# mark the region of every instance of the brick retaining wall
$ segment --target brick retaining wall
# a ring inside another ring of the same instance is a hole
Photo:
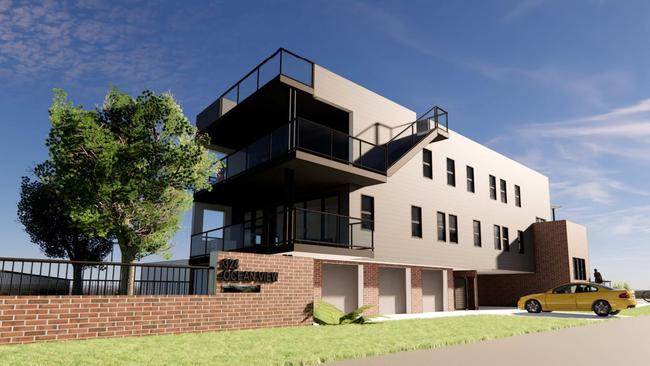
[[[160,296],[0,296],[0,344],[76,339],[82,339],[226,330],[307,325],[312,325],[313,277],[313,259],[307,258],[261,255],[242,253],[220,253],[219,258],[239,258],[240,270],[269,271],[278,271],[278,281],[274,283],[261,283],[261,293],[219,293],[222,283],[218,282],[218,295]]]

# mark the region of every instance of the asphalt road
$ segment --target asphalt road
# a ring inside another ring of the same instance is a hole
[[[428,350],[397,353],[384,356],[335,362],[330,364],[341,366],[384,365],[410,365],[497,366],[524,365],[528,366],[597,365],[641,365],[646,366],[650,365],[650,315],[633,318],[624,318],[601,322],[597,324],[546,332]]]

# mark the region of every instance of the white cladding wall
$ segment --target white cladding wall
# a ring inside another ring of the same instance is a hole
[[[350,112],[351,116],[351,135],[370,142],[379,144],[387,142],[391,137],[403,130],[398,126],[404,126],[416,120],[415,112],[338,75],[320,66],[315,65],[314,72],[314,96],[320,100]]]
[[[523,231],[539,217],[548,220],[550,203],[548,178],[512,160],[458,134],[451,131],[449,139],[427,145],[433,156],[433,179],[423,177],[422,166],[422,153],[418,154],[383,184],[360,189],[350,193],[350,216],[360,216],[360,198],[362,194],[374,197],[375,207],[375,260],[431,265],[452,266],[456,269],[472,269],[480,271],[507,270],[534,271],[534,252],[529,242],[524,254],[519,254],[516,246],[505,252],[494,249],[493,225],[508,226],[511,244],[517,237],[517,230]],[[437,211],[452,215],[458,216],[459,244],[450,243],[448,234],[446,243],[437,240]],[[411,236],[411,204],[422,208],[423,238],[415,238]],[[446,158],[455,160],[456,187],[447,185]],[[473,220],[481,221],[482,247],[475,247],[473,243]],[[466,165],[474,167],[475,193],[468,192],[466,186]],[[501,203],[499,192],[499,179],[506,179],[508,203]],[[489,175],[497,177],[497,201],[490,198]],[[522,207],[515,207],[514,184],[521,187]]]

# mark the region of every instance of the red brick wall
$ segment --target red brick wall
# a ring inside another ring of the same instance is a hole
[[[273,271],[279,272],[277,282],[261,284],[261,293],[218,293],[214,295],[160,296],[0,296],[0,343],[22,343],[43,341],[131,336],[270,327],[312,325],[311,309],[313,298],[313,259],[307,258],[261,255],[242,253],[220,253],[219,258],[240,258],[240,270]]]
[[[363,293],[363,305],[372,305],[374,306],[365,312],[373,315],[379,314],[379,268],[377,264],[368,263],[364,263],[363,266],[364,276],[363,280],[364,284]]]
[[[423,313],[422,294],[422,269],[414,266],[411,270],[411,306],[410,313]]]
[[[568,242],[566,221],[556,221],[552,222],[538,223],[533,225],[533,233],[535,253],[535,274],[489,275],[478,275],[479,304],[483,306],[515,306],[519,297],[527,294],[543,292],[563,283],[571,282],[570,269],[570,260],[568,252]]]

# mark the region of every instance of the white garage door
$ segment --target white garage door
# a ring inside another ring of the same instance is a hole
[[[344,265],[324,264],[322,268],[322,285],[321,296],[322,300],[332,304],[338,308],[346,312],[350,312],[358,307],[358,266],[354,265]]]
[[[443,276],[442,271],[430,270],[422,270],[422,290],[423,312],[443,311]]]
[[[406,313],[406,289],[405,270],[402,268],[379,268],[379,314],[401,314]]]

